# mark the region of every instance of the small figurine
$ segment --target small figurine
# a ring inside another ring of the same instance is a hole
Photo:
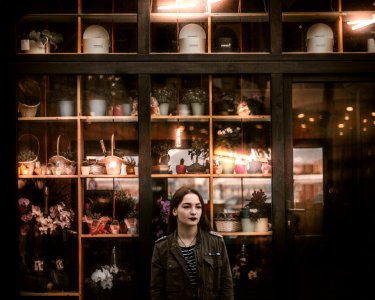
[[[160,114],[159,104],[156,98],[155,97],[151,97],[151,104],[150,102],[151,110],[151,116],[159,116]]]
[[[238,104],[237,109],[237,114],[240,116],[246,116],[252,113],[251,112],[251,111],[249,107],[248,106],[246,101],[242,101]]]
[[[131,116],[138,116],[138,99],[139,98],[135,97],[132,103],[132,107],[133,105],[132,109]]]

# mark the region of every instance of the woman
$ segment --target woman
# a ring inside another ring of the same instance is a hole
[[[229,300],[233,299],[232,274],[225,244],[222,237],[214,232],[210,231],[210,225],[204,210],[204,202],[202,196],[194,189],[184,186],[176,191],[171,200],[167,236],[162,237],[155,242],[151,265],[151,300],[170,299],[186,300],[188,299],[207,300],[215,299]]]

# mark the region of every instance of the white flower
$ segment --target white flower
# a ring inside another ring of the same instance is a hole
[[[119,269],[116,264],[110,265],[112,266],[106,265],[103,266],[99,269],[97,269],[92,273],[91,278],[94,283],[96,283],[100,282],[100,286],[104,289],[111,289],[113,286],[113,274],[117,274],[119,271]]]

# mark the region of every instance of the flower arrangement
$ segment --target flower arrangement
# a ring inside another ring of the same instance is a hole
[[[129,190],[122,190],[121,187],[120,187],[115,190],[115,199],[116,203],[118,203],[120,210],[124,218],[138,217],[137,205],[135,200],[131,194]]]
[[[215,146],[216,148],[220,148],[224,149],[228,151],[232,151],[239,144],[241,137],[241,128],[239,127],[228,126],[227,128],[217,130],[217,136]]]
[[[71,224],[74,219],[74,211],[67,209],[65,204],[61,202],[49,208],[49,213],[47,216],[43,214],[39,206],[32,205],[30,200],[26,198],[18,198],[18,206],[21,216],[20,218],[23,223],[20,227],[20,235],[26,235],[30,229],[29,222],[33,222],[41,234],[51,234],[55,233],[59,229],[71,228]]]
[[[200,88],[195,88],[191,89],[188,89],[183,95],[181,101],[182,104],[199,103],[206,103],[208,98],[207,95],[206,91],[205,91]]]
[[[156,205],[154,211],[154,216],[152,220],[152,224],[155,226],[156,234],[156,238],[158,238],[162,236],[166,233],[166,230],[168,225],[168,221],[170,209],[170,199],[168,198],[164,198],[161,196],[155,201]]]
[[[91,279],[95,284],[99,282],[101,287],[104,289],[110,289],[113,287],[113,283],[114,275],[118,274],[119,270],[119,269],[116,264],[112,264],[114,265],[106,265],[102,266],[94,271],[91,276]]]
[[[154,89],[152,92],[152,96],[156,98],[159,104],[162,103],[170,103],[177,100],[175,90],[174,91],[171,87],[165,86],[166,87],[158,88]]]

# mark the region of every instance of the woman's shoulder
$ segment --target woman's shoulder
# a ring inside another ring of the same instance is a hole
[[[166,235],[159,237],[155,242],[155,244],[157,244],[161,242],[166,240],[167,239],[167,235]]]
[[[209,233],[210,235],[215,237],[221,239],[224,237],[217,232],[215,231],[209,231]]]

